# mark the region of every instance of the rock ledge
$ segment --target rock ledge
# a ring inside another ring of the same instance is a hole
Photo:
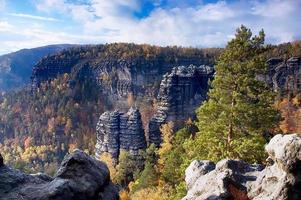
[[[193,161],[187,169],[185,174],[188,193],[182,200],[224,200],[228,199],[241,200],[274,200],[297,200],[301,199],[301,137],[296,134],[292,134],[290,135],[275,135],[266,147],[266,150],[269,155],[268,162],[270,165],[264,168],[260,165],[251,165],[243,161],[237,160],[222,160],[215,165],[214,163],[207,161]]]
[[[84,200],[88,200],[92,199],[97,200],[118,200],[119,198],[118,192],[112,182],[111,184],[109,170],[105,164],[92,158],[80,150],[76,150],[71,154],[66,156],[56,174],[53,178],[44,174],[28,175],[4,165],[0,166],[0,199],[18,200],[20,199],[33,200],[70,200],[75,199]],[[1,163],[1,157],[0,155],[0,165]]]

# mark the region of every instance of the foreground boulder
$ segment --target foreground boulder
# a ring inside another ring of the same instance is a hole
[[[4,165],[0,166],[0,199],[11,200],[23,199],[30,200],[69,200],[73,199],[84,200],[118,200],[119,196],[115,186],[111,183],[109,171],[105,164],[90,157],[82,151],[78,150],[65,157],[55,177],[50,177],[44,174],[30,175],[24,174],[17,170],[12,169]]]
[[[276,135],[265,148],[269,156],[268,160],[269,166],[264,167],[260,165],[251,165],[243,161],[237,160],[230,160],[226,159],[219,162],[216,165],[209,161],[193,161],[186,170],[185,177],[188,193],[182,200],[224,200],[228,199],[241,200],[247,200],[251,199],[256,200],[301,200],[301,137],[295,134],[290,135]]]

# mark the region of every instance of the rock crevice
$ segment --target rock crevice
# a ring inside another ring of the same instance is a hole
[[[301,57],[292,57],[291,59],[285,60],[277,58],[272,58],[267,61],[268,66],[269,66],[268,70],[268,74],[266,77],[266,81],[275,91],[280,92],[286,92],[290,91],[295,92],[301,91]]]
[[[160,87],[157,99],[158,105],[157,111],[150,121],[149,126],[149,142],[158,145],[161,143],[160,128],[161,125],[170,121],[172,121],[175,125],[175,130],[182,126],[184,121],[191,117],[193,118],[195,110],[205,99],[208,88],[208,80],[212,77],[213,73],[213,68],[203,65],[198,67],[193,65],[188,66],[182,66],[174,67],[171,72],[164,75],[160,85]]]
[[[251,165],[243,161],[237,160],[222,160],[215,165],[214,163],[207,161],[193,161],[186,170],[185,177],[188,193],[182,200],[224,200],[229,199],[250,200],[270,200],[274,199],[281,200],[297,200],[301,199],[301,144],[301,137],[295,134],[290,135],[276,135],[265,148],[269,156],[268,160],[271,165],[264,167],[260,165]]]
[[[103,113],[100,117],[96,128],[97,132],[96,157],[99,158],[101,154],[105,152],[110,153],[113,159],[117,160],[119,156],[120,151],[123,150],[130,152],[133,156],[138,156],[140,150],[144,150],[146,147],[146,141],[141,118],[141,115],[138,109],[131,107],[127,113],[123,113],[118,111],[108,112]]]
[[[110,180],[109,170],[105,164],[97,160],[90,157],[82,151],[76,150],[71,154],[66,156],[56,174],[54,177],[50,177],[44,174],[28,175],[4,165],[0,165],[0,199],[5,200],[9,199],[14,200],[24,199],[29,200],[68,200],[77,199],[88,200],[92,199],[99,200],[119,200],[119,195],[117,190]]]

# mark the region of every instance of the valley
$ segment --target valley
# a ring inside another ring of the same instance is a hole
[[[253,61],[249,54],[244,57],[250,66],[267,65],[266,71],[261,68],[250,69],[248,76],[240,67],[227,73],[220,66],[223,58],[229,50],[220,48],[206,48],[163,47],[148,45],[138,45],[131,43],[116,43],[101,45],[81,45],[68,48],[46,56],[36,55],[41,58],[32,68],[31,74],[22,74],[27,81],[20,83],[21,89],[13,83],[5,87],[11,90],[0,95],[0,149],[5,165],[18,169],[25,173],[46,173],[44,177],[34,178],[3,168],[13,179],[20,177],[30,183],[34,180],[33,188],[39,185],[59,185],[58,179],[65,176],[57,168],[64,168],[63,164],[77,154],[88,163],[92,162],[86,154],[106,163],[110,172],[109,183],[104,184],[111,190],[112,199],[117,199],[115,192],[119,192],[121,199],[140,199],[147,194],[161,197],[153,199],[197,199],[196,193],[204,193],[204,198],[210,196],[210,192],[199,191],[189,180],[187,193],[184,179],[185,169],[195,160],[211,160],[215,162],[225,158],[242,159],[251,163],[266,165],[266,154],[263,147],[277,133],[291,134],[297,133],[294,137],[298,149],[300,141],[300,121],[301,59],[300,42],[265,47],[260,46],[260,59]],[[220,101],[228,105],[229,89],[236,80],[247,86],[237,91],[238,102],[247,101],[234,110],[218,107],[216,99],[222,97]],[[233,112],[237,120],[233,121],[235,136],[227,137],[218,130],[227,130],[226,125]],[[225,195],[229,197],[237,195],[234,191],[247,195],[240,183],[231,183],[235,189],[227,188],[227,193],[219,192],[221,196]],[[219,165],[204,163],[209,171],[199,173],[204,177],[211,170],[214,174]],[[222,170],[239,168],[241,164],[230,160]],[[58,198],[75,198],[66,194],[64,186],[61,191],[44,191],[48,193],[65,193]],[[40,194],[32,195],[26,185],[22,192],[32,198],[41,198]],[[243,50],[240,55],[228,55],[234,59],[244,54]],[[85,171],[80,173],[99,176]],[[88,198],[89,194],[83,194],[83,199]],[[222,89],[214,90],[217,84]],[[104,186],[92,185],[96,189]],[[74,188],[75,195],[80,188]],[[223,112],[230,115],[219,116]],[[222,120],[215,124],[218,117]],[[225,73],[222,77],[219,73]]]

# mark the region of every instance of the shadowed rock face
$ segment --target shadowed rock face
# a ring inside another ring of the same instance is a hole
[[[32,200],[74,200],[72,199],[88,200],[92,199],[99,200],[118,200],[119,196],[115,186],[110,181],[110,176],[108,168],[105,164],[90,157],[82,151],[76,149],[71,155],[66,156],[56,174],[55,177],[50,177],[44,174],[30,175],[24,174],[17,170],[12,169],[4,165],[0,166],[0,200],[17,200],[21,199]]]
[[[187,66],[191,64],[197,65],[206,64],[213,64],[213,55],[206,55],[200,50],[196,50],[196,54],[188,54],[182,53],[175,49],[164,48],[158,48],[159,52],[152,57],[147,57],[139,45],[128,44],[134,48],[130,50],[125,50],[116,44],[113,53],[109,49],[115,45],[111,45],[99,45],[83,46],[62,52],[61,54],[46,57],[34,66],[31,78],[33,90],[37,89],[42,82],[51,80],[65,73],[69,73],[71,77],[77,77],[78,69],[87,68],[93,73],[93,78],[101,92],[110,100],[115,104],[124,102],[130,93],[142,97],[154,98],[157,94],[162,75],[170,71],[174,66],[183,65]],[[130,56],[124,57],[115,53],[125,51],[124,54],[135,54],[135,56]],[[162,52],[167,50],[171,51],[166,55]],[[135,53],[137,50],[143,52],[136,55]]]
[[[103,113],[100,117],[99,121],[96,128],[97,132],[96,157],[100,158],[99,157],[102,153],[106,152],[111,154],[114,159],[117,160],[121,150],[125,150],[129,152],[134,156],[138,156],[140,150],[146,149],[146,141],[144,132],[140,113],[137,108],[131,108],[127,113],[123,113],[118,111],[108,112]]]
[[[267,62],[269,66],[269,70],[268,75],[266,78],[267,83],[276,91],[283,92],[294,91],[292,92],[300,91],[301,89],[301,57],[293,57],[285,61],[285,60],[282,59],[274,58],[269,59]]]
[[[1,154],[0,155],[0,167],[2,167],[4,165],[3,160],[3,158]]]
[[[203,65],[198,67],[193,65],[185,66],[174,67],[171,72],[164,75],[161,83],[159,93],[157,98],[158,104],[158,109],[156,113],[150,121],[149,126],[149,142],[154,144],[159,145],[161,141],[160,132],[160,127],[161,125],[170,121],[174,122],[175,126],[175,130],[182,126],[184,121],[191,117],[193,118],[195,110],[205,99],[208,88],[208,80],[212,77],[213,73],[213,69],[211,67]]]
[[[228,199],[241,200],[247,200],[251,199],[256,200],[269,200],[273,199],[282,200],[297,200],[301,199],[301,144],[301,137],[295,134],[290,135],[276,135],[265,148],[269,156],[268,160],[272,165],[264,167],[259,165],[251,165],[243,161],[237,160],[223,160],[215,164],[209,161],[193,161],[187,169],[185,173],[188,193],[182,200],[224,200]]]

